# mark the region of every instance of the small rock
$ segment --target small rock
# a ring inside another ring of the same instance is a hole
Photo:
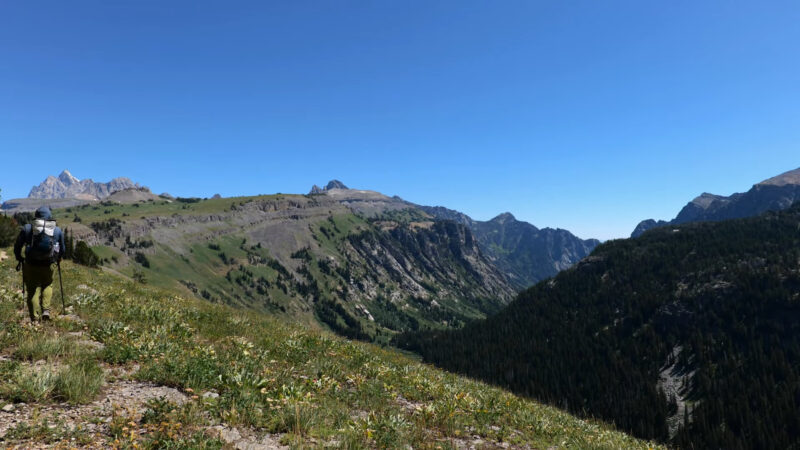
[[[215,392],[211,391],[210,391],[203,393],[202,397],[205,398],[210,398],[215,399],[219,397],[219,394]]]
[[[6,404],[2,409],[2,411],[9,413],[14,411],[15,410],[15,406],[12,404]]]
[[[79,284],[81,285],[76,286],[76,288],[81,290],[85,290],[92,294],[96,294],[97,292],[96,290],[84,284]]]
[[[225,442],[230,444],[235,443],[241,439],[241,435],[237,429],[233,428],[234,429],[224,429],[220,431],[219,435],[221,440]]]

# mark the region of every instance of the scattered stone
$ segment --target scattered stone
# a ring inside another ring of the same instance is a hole
[[[81,284],[75,287],[78,289],[87,291],[92,294],[96,294],[98,293],[97,290],[94,289],[84,284]]]
[[[1,410],[7,413],[13,412],[15,410],[15,406],[12,404],[6,404]]]
[[[83,318],[82,320],[79,316],[72,314],[66,314],[58,316],[61,320],[73,322],[78,323],[83,323]]]
[[[206,430],[206,436],[218,438],[227,444],[224,448],[234,448],[238,450],[283,450],[289,448],[281,444],[278,436],[274,435],[265,435],[258,438],[253,430],[243,430],[245,436],[236,428],[228,428],[221,425],[217,425]]]
[[[401,395],[396,396],[396,401],[398,405],[408,412],[413,413],[413,412],[421,409],[425,404],[418,402],[413,402],[408,400]]]
[[[106,346],[102,343],[97,341],[91,340],[79,340],[75,342],[79,345],[82,345],[90,348],[96,350],[103,350]]]
[[[213,391],[209,391],[204,393],[203,393],[202,397],[204,398],[208,398],[215,399],[219,397],[219,394]]]

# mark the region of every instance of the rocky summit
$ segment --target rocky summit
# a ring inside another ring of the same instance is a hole
[[[87,179],[81,180],[72,175],[68,170],[64,170],[58,177],[49,176],[40,184],[32,188],[27,198],[42,199],[56,199],[73,198],[87,200],[102,200],[117,191],[133,188],[140,188],[141,186],[137,183],[132,182],[129,178],[123,177],[114,178],[110,181],[105,183],[99,182],[95,182],[91,179]]]
[[[323,189],[317,185],[313,185],[308,195],[315,195],[322,194],[334,189],[338,189],[347,190],[349,189],[345,184],[338,180],[333,180],[329,181],[327,185]]]
[[[103,201],[120,201],[125,198],[147,199],[152,195],[149,189],[125,177],[117,177],[108,182],[96,182],[91,179],[79,179],[67,170],[63,170],[58,176],[49,176],[39,185],[32,187],[27,198],[18,198],[5,201],[0,209],[7,213],[31,212],[42,206],[48,206],[52,208],[65,208]],[[114,194],[123,191],[135,193],[135,195],[122,195],[115,198],[109,198]]]

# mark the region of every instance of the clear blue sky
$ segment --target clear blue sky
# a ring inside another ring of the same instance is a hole
[[[800,165],[800,4],[795,1],[441,1],[104,1],[9,1],[0,3],[0,194],[5,199],[26,196],[31,186],[67,167],[77,176],[103,181],[125,175],[159,192],[203,196],[306,191],[335,177],[353,187],[377,190],[423,204],[449,206],[484,220],[506,210],[536,225],[566,228],[583,237],[626,237],[641,218],[672,218],[685,203],[703,191],[724,194],[746,190],[754,183]]]

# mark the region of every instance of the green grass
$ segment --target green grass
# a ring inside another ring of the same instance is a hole
[[[100,259],[106,259],[110,260],[114,257],[121,258],[123,257],[123,253],[117,249],[104,245],[97,245],[90,247],[92,250]]]
[[[0,397],[16,402],[38,402],[61,401],[73,404],[89,403],[96,397],[104,381],[104,374],[92,352],[76,344],[73,339],[57,334],[52,330],[43,330],[29,331],[27,329],[21,332],[15,343],[17,346],[12,355],[17,361],[7,361],[0,364],[0,375],[7,381],[0,385]],[[33,366],[33,361],[39,361]]]
[[[50,331],[42,331],[44,332],[33,334],[26,333],[20,337],[17,349],[12,353],[15,359],[27,361],[33,361],[59,358],[75,352],[75,346],[74,341],[61,337]]]
[[[54,398],[58,400],[67,402],[71,404],[76,404],[87,403],[96,397],[104,381],[104,372],[99,366],[96,360],[88,357],[82,357],[72,361],[68,367],[60,371],[57,377],[54,390]]]
[[[416,448],[446,448],[456,440],[477,435],[488,442],[504,442],[535,447],[608,448],[647,448],[652,445],[632,438],[598,422],[581,420],[554,408],[515,396],[502,390],[427,366],[397,351],[342,339],[322,330],[303,327],[275,317],[181,297],[173,291],[132,283],[112,274],[63,263],[65,287],[90,336],[106,345],[99,355],[63,354],[53,349],[43,353],[62,355],[62,368],[41,369],[35,374],[17,360],[0,364],[0,396],[8,400],[45,402],[56,398],[80,403],[93,397],[100,385],[96,357],[111,365],[138,364],[137,379],[177,388],[190,394],[214,391],[220,395],[216,398],[197,397],[181,408],[151,403],[149,417],[139,421],[122,413],[109,424],[121,448],[130,444],[134,433],[137,445],[153,448],[191,448],[205,441],[196,429],[176,426],[189,420],[285,434],[283,441],[297,448],[317,447],[334,442],[345,448],[399,448],[408,444]],[[0,264],[0,311],[4,315],[0,339],[6,353],[28,337],[8,337],[18,331],[12,319],[20,298],[10,287],[16,274],[8,261]],[[75,288],[82,283],[98,291],[97,295]],[[219,448],[220,442],[210,440],[207,448]],[[130,430],[144,430],[143,436]]]
[[[17,365],[10,370],[6,370],[8,373],[5,382],[0,385],[0,397],[13,402],[41,402],[51,398],[53,392],[57,381],[57,374],[53,367],[47,366],[36,369]]]

